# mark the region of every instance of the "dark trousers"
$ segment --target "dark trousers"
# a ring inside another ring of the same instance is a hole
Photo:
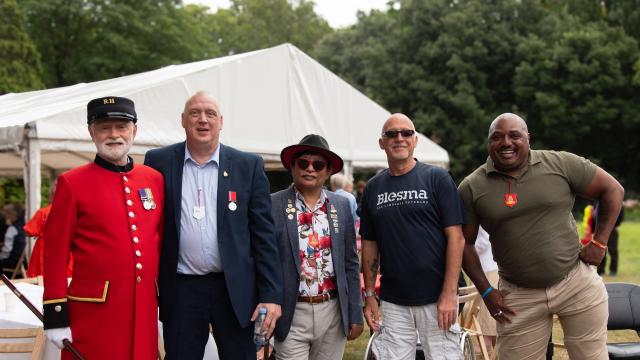
[[[256,360],[256,350],[253,340],[253,326],[241,328],[231,305],[223,273],[204,275],[178,275],[173,309],[166,323],[163,323],[163,332],[166,354],[166,360],[201,360],[204,355],[204,350],[208,339],[209,325],[211,325],[218,350],[220,360]]]
[[[617,227],[614,227],[610,235],[607,245],[608,247],[607,252],[610,259],[610,263],[609,270],[610,274],[616,274],[618,269],[618,241],[619,235]],[[606,254],[599,266],[597,270],[598,274],[604,274],[606,266],[607,258]]]

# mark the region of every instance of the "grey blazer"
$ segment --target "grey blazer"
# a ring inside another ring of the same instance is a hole
[[[327,191],[329,203],[334,205],[337,213],[337,227],[330,217],[329,221],[332,247],[331,251],[344,333],[348,335],[350,324],[363,324],[359,265],[356,251],[355,236],[355,230],[348,200],[333,192]],[[283,291],[282,316],[277,322],[275,330],[275,338],[279,341],[284,341],[290,329],[297,301],[300,274],[299,241],[296,215],[289,219],[286,210],[290,200],[295,208],[295,191],[291,185],[289,188],[272,194],[272,214],[275,221],[277,242],[283,273]]]

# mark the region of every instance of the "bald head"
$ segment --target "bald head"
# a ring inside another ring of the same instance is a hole
[[[198,91],[189,98],[185,103],[184,109],[184,113],[188,112],[189,107],[194,100],[199,99],[205,99],[213,103],[220,114],[220,107],[217,99],[212,95],[205,91]]]
[[[415,127],[410,118],[403,114],[399,113],[395,113],[386,120],[383,126],[381,136],[378,141],[380,148],[386,152],[388,162],[390,167],[397,167],[412,168],[415,163],[413,153],[418,141],[417,133],[415,131]]]
[[[410,118],[404,114],[400,113],[395,113],[388,118],[383,125],[382,132],[388,130],[393,126],[402,126],[402,128],[407,129],[415,130],[415,126]]]
[[[335,173],[337,174],[332,175],[330,179],[330,184],[332,191],[336,191],[338,189],[343,189],[346,187],[347,179],[344,175],[340,173]]]
[[[529,141],[529,135],[526,123],[522,118],[517,115],[509,113],[505,113],[497,117],[490,126],[488,140],[488,151],[496,169],[512,176],[518,176],[526,166],[530,148]]]
[[[523,131],[528,134],[528,128],[526,123],[524,119],[517,115],[512,113],[503,113],[494,119],[491,124],[489,128],[488,137],[490,137],[494,133],[497,126],[501,121],[512,120],[517,123],[519,128]]]
[[[185,130],[187,146],[192,157],[199,163],[210,158],[219,144],[219,136],[223,126],[224,120],[222,115],[216,98],[204,91],[198,91],[186,101],[184,111],[181,117],[181,122],[182,126]]]

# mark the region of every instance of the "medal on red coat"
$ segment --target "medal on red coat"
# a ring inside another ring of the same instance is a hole
[[[138,189],[138,192],[142,202],[144,210],[148,210],[155,209],[156,205],[150,188],[141,188],[143,189]]]
[[[514,207],[517,203],[517,194],[515,193],[508,193],[504,194],[504,196],[505,199],[504,202],[507,207]]]
[[[237,210],[237,203],[236,205],[237,199],[237,193],[234,191],[229,191],[228,194],[228,198],[229,202],[228,207],[231,211],[233,211]]]

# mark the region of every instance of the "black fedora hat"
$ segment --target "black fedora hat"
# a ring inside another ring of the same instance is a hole
[[[293,145],[286,147],[282,150],[280,155],[282,163],[287,170],[291,171],[291,163],[296,154],[304,152],[316,153],[326,158],[331,165],[331,175],[341,171],[343,167],[343,161],[340,156],[330,150],[327,141],[322,136],[314,134],[310,134],[303,137],[298,144]]]

